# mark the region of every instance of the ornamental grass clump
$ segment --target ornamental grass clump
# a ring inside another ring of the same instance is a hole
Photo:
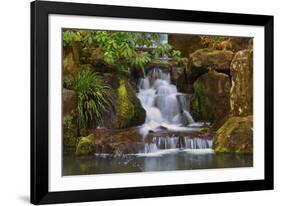
[[[83,70],[76,74],[70,83],[72,88],[77,92],[78,98],[77,110],[78,116],[78,124],[79,128],[84,128],[89,126],[92,124],[97,125],[101,123],[102,117],[104,112],[109,111],[112,107],[112,98],[111,100],[112,91],[111,87],[105,83],[102,77],[98,73],[92,72],[88,70]]]

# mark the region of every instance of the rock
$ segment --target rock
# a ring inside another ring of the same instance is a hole
[[[191,112],[193,117],[198,121],[202,121],[209,122],[213,123],[222,118],[229,112],[230,107],[229,103],[230,81],[229,76],[225,74],[214,71],[210,71],[203,75],[196,80],[193,85],[194,89],[194,94],[191,101]]]
[[[105,63],[104,58],[104,51],[102,48],[90,47],[91,48],[86,47],[82,49],[80,55],[80,62],[83,64],[90,64],[93,69],[95,72],[108,73],[113,73],[117,71],[117,67],[116,67],[113,65],[109,65]]]
[[[135,92],[129,82],[124,78],[119,78],[119,85],[117,91],[119,105],[117,109],[117,123],[116,127],[119,128],[125,128],[140,125],[144,123],[145,119],[146,113],[135,93]]]
[[[253,116],[249,116],[245,117],[232,117],[227,120],[224,124],[216,133],[214,148],[215,152],[224,152],[245,153],[252,153],[253,151]]]
[[[232,61],[231,66],[232,86],[230,92],[230,100],[231,114],[234,116],[247,116],[253,114],[253,50],[244,50],[236,53]]]
[[[142,147],[143,148],[144,144],[142,136],[139,132],[138,128],[133,127],[126,129],[98,129],[93,131],[89,136],[80,138],[80,140],[77,146],[76,154],[84,154],[105,153],[115,155],[120,155],[132,153],[138,153]]]
[[[233,57],[233,52],[228,50],[221,50],[203,49],[199,49],[190,55],[190,59],[188,71],[190,73],[191,79],[195,79],[205,73],[210,69],[216,70],[216,71],[225,73],[229,73],[231,61]]]
[[[182,67],[178,67],[178,66],[176,67],[172,67],[170,74],[171,74],[171,82],[176,85],[177,85],[177,84],[179,81],[182,75],[183,77],[184,75],[184,68]]]
[[[150,140],[154,137],[188,137],[192,139],[192,138],[209,139],[213,139],[214,134],[213,133],[211,130],[207,129],[203,130],[197,131],[196,130],[192,131],[176,131],[168,130],[156,131],[152,133],[149,133],[146,137],[146,141],[150,142]]]
[[[145,69],[146,75],[150,71],[155,68],[160,68],[162,71],[167,73],[171,71],[174,65],[173,62],[166,59],[152,59],[149,63],[144,66],[144,71]]]
[[[231,49],[234,52],[238,52],[236,51],[248,49],[251,44],[251,42],[252,38],[244,37],[233,37],[232,39],[231,37],[229,41]]]
[[[91,137],[81,137],[77,145],[76,150],[76,154],[79,155],[87,155],[92,154],[93,150],[92,139]]]
[[[110,111],[105,113],[102,122],[100,126],[113,129],[121,128],[125,128],[129,127],[136,126],[143,124],[145,120],[146,113],[139,100],[137,97],[135,92],[131,84],[127,78],[116,74],[110,73],[104,73],[103,75],[106,82],[112,87],[113,91],[112,97],[113,101],[113,109]]]
[[[233,57],[233,51],[223,50],[203,49],[199,49],[190,55],[188,62],[181,66],[184,68],[182,73],[178,79],[176,83],[177,87],[180,92],[188,93],[192,93],[194,92],[193,88],[193,84],[198,78],[206,73],[210,70],[214,70],[221,73],[226,73],[224,74],[230,75],[230,67],[231,61]]]
[[[200,36],[196,35],[177,34],[169,34],[168,39],[168,43],[172,45],[173,47],[181,52],[182,57],[189,57],[189,55],[198,49],[202,48],[204,46],[201,44],[201,40]]]
[[[73,46],[65,46],[63,49],[63,74],[64,80],[68,80],[72,78],[72,76],[78,72],[79,70],[79,63],[80,65],[79,58],[79,45],[75,44],[71,45]]]
[[[77,95],[73,90],[63,89],[63,140],[64,146],[69,146],[74,147],[76,144],[77,137],[78,133],[77,122],[77,110],[76,112],[78,98],[77,100]]]

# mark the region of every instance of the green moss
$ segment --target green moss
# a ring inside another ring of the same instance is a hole
[[[196,82],[195,82],[193,86],[194,86],[194,98],[192,102],[192,111],[193,113],[199,120],[207,122],[212,122],[213,120],[213,116],[212,118],[211,112],[208,111],[208,107],[206,94],[203,88]]]
[[[87,155],[92,153],[93,151],[92,140],[89,136],[87,137],[81,137],[77,145],[76,150],[76,154],[79,155]]]
[[[122,128],[126,127],[129,123],[129,121],[132,117],[134,113],[134,108],[131,103],[129,97],[125,82],[125,80],[121,79],[119,80],[118,95],[118,96],[120,104],[119,109],[117,114],[118,120],[118,128]]]
[[[217,131],[216,135],[215,144],[214,148],[215,152],[220,152],[220,153],[224,152],[243,153],[252,153],[253,148],[252,137],[252,116],[248,116],[246,117],[233,117],[229,118],[221,128]]]
[[[145,112],[138,101],[140,101],[134,96],[134,92],[130,84],[124,79],[120,77],[119,80],[119,86],[117,90],[118,93],[119,103],[120,104],[117,112],[117,116],[118,120],[117,124],[117,128],[126,128],[132,126],[134,126],[140,124],[144,121],[145,117]]]

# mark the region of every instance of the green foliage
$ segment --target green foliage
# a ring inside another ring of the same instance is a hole
[[[160,58],[164,56],[165,56],[173,58],[176,63],[178,63],[181,59],[181,52],[179,50],[175,50],[171,45],[166,43],[167,44],[160,44],[156,45],[156,47],[152,52],[153,57],[156,58]]]
[[[158,43],[157,41],[159,38],[159,34],[151,33],[129,32],[119,32],[103,31],[81,30],[63,30],[63,39],[64,45],[70,45],[74,42],[80,42],[83,47],[89,47],[100,48],[104,53],[103,57],[106,64],[111,65],[115,65],[119,71],[125,73],[129,73],[128,68],[132,67],[137,69],[142,68],[153,58],[159,58],[165,56],[173,58],[175,62],[179,62],[181,57],[180,51],[173,49],[172,45]],[[143,51],[143,48],[147,48],[152,47],[153,49],[151,53]]]
[[[88,70],[82,70],[72,79],[71,83],[71,87],[77,92],[78,96],[78,104],[77,108],[78,116],[78,124],[79,128],[84,128],[88,126],[92,123],[97,124],[101,122],[103,113],[111,109],[112,105],[111,94],[111,87],[107,85],[104,81],[101,76]]]
[[[63,33],[63,45],[65,46],[70,45],[74,42],[80,42],[82,38],[81,33],[79,31],[71,30],[65,30]]]

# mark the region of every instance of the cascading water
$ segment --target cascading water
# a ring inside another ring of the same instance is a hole
[[[142,105],[146,111],[146,119],[145,123],[142,127],[142,131],[145,136],[149,131],[156,131],[160,127],[172,130],[191,130],[187,125],[194,123],[193,119],[189,112],[189,100],[190,96],[187,94],[179,93],[175,85],[171,84],[170,75],[171,74],[163,72],[160,68],[154,68],[146,75],[140,79],[139,84],[139,92],[137,95],[140,100]]]
[[[178,92],[176,86],[171,83],[170,73],[164,72],[158,68],[154,68],[146,74],[144,72],[144,78],[139,79],[139,91],[137,95],[140,100],[143,107],[146,111],[146,120],[140,131],[144,137],[149,133],[163,130],[180,131],[191,131],[197,129],[189,126],[195,123],[189,111],[189,104],[191,95]],[[193,138],[183,137],[185,143],[187,144],[179,143],[180,139],[179,137],[154,137],[150,143],[146,143],[144,150],[144,153],[148,153],[155,152],[160,149],[172,149],[176,148],[185,149],[198,149],[211,148],[212,146],[211,140],[204,140],[197,138]],[[165,146],[160,142],[165,142]]]
[[[161,149],[161,150],[166,149],[177,149],[175,148],[184,149],[211,149],[213,144],[213,141],[208,139],[195,138],[183,137],[153,137],[151,142],[145,144],[144,153],[149,153],[156,152]]]

